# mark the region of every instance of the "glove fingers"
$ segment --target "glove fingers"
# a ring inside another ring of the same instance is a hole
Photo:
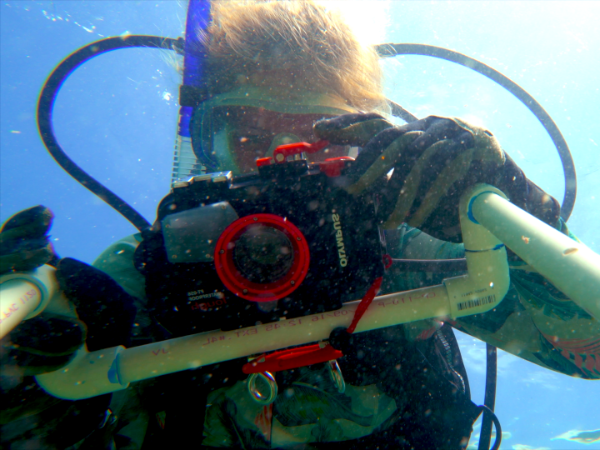
[[[435,144],[430,146],[436,150],[427,157],[427,161],[423,168],[423,173],[420,181],[421,189],[421,197],[425,195],[430,189],[444,170],[462,171],[464,164],[467,164],[467,170],[472,161],[472,158],[466,160],[457,159],[458,156],[465,152],[470,148],[467,144],[470,135],[468,132],[464,132],[453,139],[439,141]]]
[[[39,205],[20,212],[14,215],[5,222],[0,231],[0,273],[12,271],[29,271],[49,262],[54,258],[54,252],[52,246],[48,241],[47,234],[52,224],[53,216],[52,212],[46,207]]]
[[[472,132],[464,130],[450,141],[441,141],[442,145],[423,174],[423,182],[419,189],[419,193],[413,204],[407,221],[409,225],[426,230],[431,234],[441,239],[460,243],[460,221],[457,207],[461,196],[468,187],[483,182],[491,182],[494,172],[499,170],[495,160],[482,160]]]
[[[329,119],[326,119],[316,122],[313,128],[316,135],[319,139],[327,140],[333,144],[338,145],[365,146],[369,140],[382,131],[393,126],[393,125],[378,114],[374,113],[365,114],[359,113],[357,114],[348,114]]]
[[[348,191],[359,192],[374,181],[374,176],[386,173],[393,167],[394,171],[388,184],[382,193],[384,201],[380,209],[380,217],[389,217],[384,227],[389,228],[397,226],[405,220],[409,213],[420,205],[421,200],[437,177],[459,153],[469,147],[473,141],[470,133],[451,120],[431,116],[427,118],[398,127],[386,129],[371,140],[360,153],[353,167],[353,172],[364,174]],[[400,138],[410,134],[412,142]],[[373,167],[373,171],[366,169]]]
[[[36,355],[16,349],[12,349],[2,356],[3,363],[3,375],[11,375],[16,377],[33,376],[58,370],[65,366],[73,357],[75,353],[69,355],[51,356]]]
[[[132,297],[123,290],[113,279],[103,272],[86,264],[70,258],[64,258],[59,262],[56,274],[57,279],[66,296],[73,302],[76,307],[79,318],[87,325],[87,337],[86,342],[90,351],[121,345],[129,345],[130,334],[136,311]]]
[[[386,192],[386,201],[384,207],[380,209],[382,217],[388,217],[387,222],[383,225],[385,229],[393,228],[405,221],[416,199],[420,192],[420,188],[423,183],[423,173],[431,162],[432,158],[437,152],[442,143],[437,143],[429,147],[424,152],[414,151],[409,151],[399,164],[395,167]]]
[[[361,192],[370,186],[377,180],[388,173],[395,165],[400,157],[405,153],[407,148],[420,133],[415,131],[395,137],[399,133],[388,133],[386,137],[395,138],[389,145],[381,146],[379,142],[372,146],[368,145],[366,149],[361,153],[357,159],[357,163],[353,166],[358,173],[365,172],[360,176],[359,180],[348,188],[348,192],[352,194],[356,194]],[[363,153],[367,154],[359,160]],[[388,129],[392,132],[396,129]],[[383,152],[379,151],[383,148]]]
[[[413,210],[408,221],[409,225],[416,227],[421,227],[424,222],[428,219],[430,214],[441,206],[448,194],[457,191],[461,193],[464,191],[464,181],[470,169],[473,156],[473,149],[465,151],[461,151],[437,176],[435,180],[430,186],[424,185],[421,189],[420,196],[413,205]],[[448,217],[447,223],[458,223],[458,215],[457,203],[453,203],[453,209]],[[460,184],[460,189],[456,189],[455,183]]]
[[[428,125],[424,134],[413,142],[412,148],[416,151],[422,151],[439,141],[443,140],[458,139],[464,143],[464,148],[470,148],[474,143],[472,134],[460,126],[452,120],[433,116],[421,121],[423,125]]]
[[[0,361],[3,366],[3,370],[9,366],[15,365],[20,366],[16,370],[23,375],[34,375],[58,369],[66,364],[83,343],[85,338],[85,326],[77,319],[43,312],[41,315],[28,320],[21,323],[4,338],[0,342]]]
[[[465,152],[463,139],[456,139],[439,141],[428,147],[425,151],[421,152],[413,148],[394,169],[388,188],[386,203],[387,208],[382,208],[383,217],[389,217],[383,228],[395,228],[405,221],[424,221],[430,213],[434,210],[453,183],[461,178],[469,169],[472,156],[472,152]]]
[[[8,239],[39,238],[44,237],[52,225],[53,213],[47,208],[41,205],[39,205],[19,212],[10,217],[3,225],[0,231],[0,244],[3,244]]]
[[[80,321],[74,318],[46,313],[42,313],[41,315],[25,321],[20,324],[7,336],[0,342],[4,348],[17,348],[22,351],[43,356],[60,356],[69,355],[76,351],[83,344],[85,337],[85,325]]]
[[[314,124],[315,131],[323,131],[344,129],[352,125],[376,119],[383,119],[382,115],[375,113],[351,113],[349,114],[345,114],[331,118],[320,120]]]
[[[33,270],[51,261],[55,256],[52,245],[46,242],[36,243],[24,242],[24,247],[35,247],[31,249],[20,249],[16,252],[5,254],[1,254],[0,259],[0,273],[5,273],[11,271],[15,271],[20,272]]]
[[[349,192],[356,193],[362,191],[393,167],[394,171],[386,186],[381,191],[383,199],[378,214],[384,221],[383,228],[395,228],[405,221],[414,226],[418,226],[426,221],[444,199],[455,183],[460,184],[461,180],[467,176],[473,157],[473,152],[468,150],[474,146],[474,137],[472,132],[454,120],[435,116],[431,116],[402,126],[386,129],[370,140],[360,153],[353,167],[353,172],[360,176],[359,180],[349,188]],[[411,135],[412,142],[401,137]],[[457,212],[450,217],[452,224]]]

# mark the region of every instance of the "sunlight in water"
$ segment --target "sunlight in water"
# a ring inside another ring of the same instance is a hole
[[[343,1],[337,0],[320,0],[320,3],[324,5],[328,8],[338,10],[342,12],[351,28],[355,31],[361,41],[367,44],[385,43],[385,37],[386,31],[389,21],[389,9],[391,0],[385,0],[365,2],[364,0],[347,0]]]

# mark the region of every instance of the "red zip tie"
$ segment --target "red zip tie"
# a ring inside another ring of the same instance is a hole
[[[378,277],[373,283],[361,301],[355,313],[351,324],[346,331],[350,334],[354,332],[357,325],[359,321],[369,307],[380,288],[382,283],[383,277]]]
[[[268,371],[272,373],[320,363],[340,358],[343,354],[341,351],[334,349],[331,345],[327,344],[323,347],[319,344],[312,345],[284,350],[267,355],[263,355],[245,364],[242,369],[245,374],[264,372]]]

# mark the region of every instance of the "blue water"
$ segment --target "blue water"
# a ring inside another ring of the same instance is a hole
[[[600,36],[600,2],[389,2],[369,2],[369,11],[358,11],[364,33],[378,41],[423,43],[447,47],[474,57],[506,74],[536,98],[559,126],[571,149],[578,174],[578,198],[569,226],[588,246],[600,253],[600,89],[598,84]],[[41,203],[51,208],[56,216],[51,238],[59,254],[90,262],[111,242],[136,230],[129,223],[64,173],[44,150],[36,130],[35,109],[40,87],[55,65],[75,49],[100,38],[128,33],[180,37],[187,7],[184,2],[5,1],[0,4],[1,32],[0,186],[1,220],[26,207]],[[168,192],[177,112],[178,77],[167,52],[132,48],[97,57],[72,75],[62,89],[55,107],[55,129],[60,143],[78,164],[140,211],[150,221],[154,220],[156,204]],[[385,62],[388,95],[418,116],[437,114],[479,118],[496,136],[530,178],[555,197],[563,199],[564,183],[559,158],[544,129],[521,103],[492,82],[467,69],[445,61],[409,56]],[[505,439],[502,449],[535,448],[563,449],[600,448],[552,438],[571,429],[600,429],[600,384],[560,375],[500,352],[497,413],[510,438]],[[483,401],[484,344],[463,335],[460,339],[475,401]]]

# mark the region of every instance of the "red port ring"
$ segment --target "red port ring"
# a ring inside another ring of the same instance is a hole
[[[280,216],[269,214],[254,214],[236,220],[227,227],[218,239],[215,250],[215,264],[217,273],[226,288],[236,295],[247,300],[259,302],[265,302],[274,301],[286,297],[299,287],[306,276],[309,268],[310,256],[308,244],[302,232],[293,224]],[[233,258],[235,243],[239,237],[251,228],[258,225],[267,226],[281,231],[290,241],[293,251],[293,262],[291,267],[283,277],[271,283],[255,283],[245,278],[236,268]]]

